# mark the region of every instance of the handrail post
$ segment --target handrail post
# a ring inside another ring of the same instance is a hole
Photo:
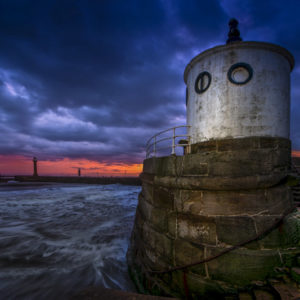
[[[187,129],[192,127],[189,125],[180,125],[182,126],[177,126],[160,132],[150,138],[146,144],[146,158],[152,157],[151,156],[152,152],[153,153],[153,157],[156,157],[157,151],[159,151],[166,148],[157,147],[157,143],[159,143],[163,141],[172,139],[172,143],[171,147],[172,147],[171,151],[171,155],[176,155],[176,151],[175,150],[177,146],[185,146],[186,148],[187,153],[191,153],[191,136],[189,135],[189,130]],[[186,137],[187,141],[185,145],[176,145],[176,137]],[[176,136],[176,129],[178,128],[182,128],[184,127],[186,128],[188,132],[185,134]],[[162,135],[162,134],[166,132],[170,132],[171,130],[173,134],[172,134],[171,138],[168,133],[168,137],[162,139],[158,138],[158,139],[156,138]],[[169,143],[168,145],[167,149],[168,147],[169,149]]]
[[[175,128],[174,126],[173,131],[172,146],[172,155],[175,154]]]
[[[188,142],[187,153],[190,154],[191,152],[191,138],[189,134],[188,137]]]

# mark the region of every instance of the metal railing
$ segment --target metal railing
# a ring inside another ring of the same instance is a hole
[[[159,151],[169,149],[171,149],[171,154],[175,154],[175,148],[178,147],[184,147],[184,152],[189,154],[190,150],[190,137],[187,133],[185,134],[176,134],[176,129],[181,128],[187,128],[185,129],[192,127],[189,125],[180,125],[182,126],[178,126],[167,129],[156,134],[149,139],[146,144],[146,158],[148,158],[152,156],[155,157]],[[157,144],[167,140],[171,140],[172,141],[171,145],[169,145],[162,147],[158,147]],[[169,131],[172,132],[172,136],[168,136],[166,137],[160,138],[161,136]],[[179,143],[176,143],[176,138],[180,138],[178,137],[185,138],[187,139],[179,141]]]

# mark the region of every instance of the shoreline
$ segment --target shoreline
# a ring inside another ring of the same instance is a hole
[[[14,180],[19,182],[34,183],[69,183],[92,184],[117,184],[117,183],[125,185],[134,185],[139,186],[141,185],[141,181],[139,177],[79,177],[57,176],[14,176]]]

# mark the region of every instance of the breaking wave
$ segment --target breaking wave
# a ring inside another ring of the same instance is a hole
[[[73,185],[50,184],[39,186],[34,186],[0,187],[0,299],[65,299],[88,286],[96,285],[112,288],[133,291],[135,290],[127,274],[126,253],[133,222],[140,187],[119,185]]]

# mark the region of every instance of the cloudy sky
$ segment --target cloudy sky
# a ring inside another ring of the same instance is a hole
[[[0,174],[32,173],[32,156],[38,156],[41,174],[59,174],[75,172],[77,167],[81,167],[86,174],[138,173],[145,155],[144,148],[146,140],[158,131],[177,125],[185,124],[185,85],[183,81],[183,69],[193,56],[210,47],[226,43],[229,19],[234,16],[239,20],[241,35],[245,40],[268,41],[285,47],[295,56],[296,64],[292,74],[291,137],[294,150],[300,150],[300,41],[300,2],[296,0],[275,1],[269,0],[74,0],[0,0]]]

